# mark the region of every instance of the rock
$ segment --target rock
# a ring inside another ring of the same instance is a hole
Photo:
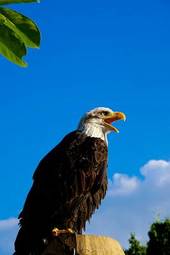
[[[45,250],[42,255],[74,255],[72,254],[79,255],[126,255],[118,242],[119,241],[113,240],[113,239],[109,237],[92,235],[86,235],[64,234],[57,237],[53,237]]]
[[[118,241],[111,239],[113,238],[103,236],[87,235],[77,235],[76,237],[77,251],[78,255],[125,255],[123,250],[118,242]]]

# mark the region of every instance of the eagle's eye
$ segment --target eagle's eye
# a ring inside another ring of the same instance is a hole
[[[102,111],[102,115],[104,116],[108,116],[110,113],[107,111]]]

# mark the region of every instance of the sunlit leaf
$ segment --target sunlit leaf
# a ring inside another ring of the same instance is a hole
[[[38,0],[0,0],[0,5],[8,4],[23,3],[39,2],[41,1]]]
[[[12,62],[21,66],[27,66],[26,62],[21,58],[25,55],[26,55],[26,47],[37,48],[40,46],[40,34],[39,30],[37,26],[32,20],[25,16],[17,12],[7,8],[0,7],[0,54],[2,55]],[[39,0],[0,0],[0,5],[19,3],[23,3],[40,2]]]
[[[0,12],[5,18],[5,20],[4,24],[9,28],[15,32],[20,39],[24,42],[27,47],[36,48],[38,48],[40,44],[40,33],[37,26],[36,25],[32,20],[21,14],[17,12],[7,8],[0,8]]]
[[[15,32],[5,25],[4,18],[4,17],[1,13],[0,15],[0,54],[1,54],[9,60],[14,63],[23,67],[27,66],[27,63],[23,60],[22,59],[23,56],[26,55],[26,49],[25,45],[16,34]]]

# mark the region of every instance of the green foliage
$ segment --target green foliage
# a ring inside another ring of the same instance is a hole
[[[128,255],[170,255],[170,219],[165,219],[164,221],[156,220],[150,227],[150,229],[148,233],[149,239],[147,246],[145,246],[141,245],[139,241],[136,239],[135,234],[131,234],[129,241],[129,249],[127,250],[125,250],[125,254]]]
[[[129,249],[125,251],[125,254],[128,255],[146,255],[146,247],[141,245],[139,241],[136,238],[134,233],[132,234],[131,235],[129,241]]]
[[[10,4],[19,3],[26,3],[35,2],[39,2],[39,0],[0,0],[0,5]]]
[[[27,51],[27,47],[34,48],[38,48],[40,45],[40,33],[38,28],[34,22],[27,17],[15,11],[8,8],[0,7],[0,54],[2,55],[12,62],[22,67],[28,66],[27,65],[27,64],[22,58],[26,55]],[[32,2],[36,2],[38,1],[28,0],[17,1],[11,0],[2,1],[0,0],[0,5],[3,3],[7,4],[11,3]]]
[[[20,65],[20,66],[24,67],[27,65],[22,59],[22,58],[26,53],[26,48],[23,42],[16,36],[14,32],[13,32],[7,27],[5,27],[5,30],[3,25],[0,25],[0,53],[9,60],[16,64]],[[0,14],[0,22],[1,20],[2,16]]]
[[[153,255],[157,254],[162,255],[170,255],[170,219],[166,219],[165,221],[159,221],[155,222],[152,224],[148,233],[149,237],[149,241],[147,245],[147,255]]]

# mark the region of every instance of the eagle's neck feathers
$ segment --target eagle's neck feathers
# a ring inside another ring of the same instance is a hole
[[[86,122],[88,123],[83,123],[83,125],[79,125],[78,130],[79,130],[87,136],[90,137],[99,138],[103,140],[108,146],[107,133],[100,124],[92,122]]]

